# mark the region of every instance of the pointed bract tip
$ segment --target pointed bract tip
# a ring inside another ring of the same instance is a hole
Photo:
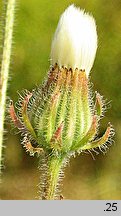
[[[57,63],[59,67],[65,66],[65,67],[74,69],[76,68],[84,70],[85,69],[87,76],[88,76],[91,69],[94,61],[97,48],[97,37],[96,26],[94,18],[90,15],[79,8],[74,6],[75,5],[70,5],[64,12],[61,16],[52,42],[51,53],[51,62],[53,66],[56,62]]]

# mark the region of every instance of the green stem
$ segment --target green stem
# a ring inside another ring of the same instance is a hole
[[[0,167],[1,169],[2,155],[2,151],[4,127],[5,110],[6,100],[6,96],[7,86],[9,70],[10,60],[11,52],[12,42],[13,28],[14,18],[15,0],[8,0],[7,2],[7,6],[5,22],[4,40],[3,49],[2,60],[1,64],[0,79]]]
[[[58,184],[60,179],[61,170],[63,162],[63,158],[59,156],[51,156],[48,160],[47,175],[47,177],[46,182],[47,180],[45,187],[46,187],[45,190],[45,199],[48,200],[52,200],[56,199],[57,187]]]

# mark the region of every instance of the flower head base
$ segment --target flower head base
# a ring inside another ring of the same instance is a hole
[[[104,106],[102,98],[99,93],[96,93],[96,101],[94,105],[90,92],[89,85],[89,81],[86,75],[85,71],[79,70],[77,69],[73,71],[66,68],[60,68],[56,65],[50,69],[47,81],[42,88],[35,89],[32,94],[26,90],[25,95],[18,103],[19,109],[19,116],[17,117],[12,103],[10,106],[10,114],[13,121],[16,127],[21,131],[24,136],[24,147],[27,147],[27,151],[29,151],[28,146],[30,147],[29,141],[39,146],[39,153],[41,149],[46,152],[54,152],[58,154],[64,154],[72,155],[76,152],[80,152],[87,149],[88,150],[99,147],[100,148],[107,148],[105,144],[111,139],[112,135],[113,129],[111,125],[109,125],[103,137],[99,139],[94,139],[96,138],[99,125],[99,121],[103,113],[103,106]],[[35,150],[31,149],[33,153],[38,152]],[[27,141],[27,145],[25,145],[25,141]]]
[[[60,68],[63,66],[69,68],[67,69],[72,68],[72,70],[75,70],[76,68],[81,69],[86,71],[87,76],[88,76],[93,64],[97,48],[97,37],[96,26],[94,18],[88,14],[73,5],[70,5],[61,16],[59,23],[56,30],[52,44],[51,51],[51,58],[52,64],[53,66],[56,62]]]

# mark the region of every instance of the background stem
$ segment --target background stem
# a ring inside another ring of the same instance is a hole
[[[2,155],[3,139],[4,127],[4,123],[6,103],[6,95],[8,79],[9,70],[10,60],[11,53],[12,41],[13,30],[14,18],[15,0],[8,0],[7,3],[6,15],[5,22],[4,39],[3,50],[1,66],[0,77],[0,171],[1,169],[2,159]]]

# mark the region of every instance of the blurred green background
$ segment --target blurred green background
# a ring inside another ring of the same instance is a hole
[[[69,4],[73,3],[78,6],[93,14],[96,20],[99,41],[96,59],[91,74],[91,80],[94,84],[93,89],[98,91],[111,102],[111,108],[107,110],[106,117],[102,121],[101,133],[104,131],[109,121],[114,125],[116,133],[115,138],[115,143],[111,146],[106,155],[100,154],[96,156],[94,161],[90,154],[83,154],[70,161],[70,165],[65,169],[65,177],[63,181],[63,188],[62,193],[66,199],[121,199],[121,115],[121,0],[72,0],[63,0],[59,1],[55,0],[21,0],[17,1],[15,25],[13,41],[14,41],[9,85],[8,90],[8,94],[15,102],[18,97],[17,92],[26,89],[30,90],[41,83],[46,75],[49,68],[50,51],[52,38],[58,22],[59,17]],[[9,121],[6,127],[8,131],[5,138],[4,144],[6,147],[4,150],[4,159],[5,169],[3,170],[2,183],[0,193],[1,199],[37,199],[38,195],[37,195],[40,172],[37,168],[38,164],[38,159],[31,157],[25,153],[20,143],[21,138],[18,134],[14,135],[10,128]],[[0,2],[0,12],[2,7],[2,0]],[[2,20],[1,12],[0,13],[0,16]]]

